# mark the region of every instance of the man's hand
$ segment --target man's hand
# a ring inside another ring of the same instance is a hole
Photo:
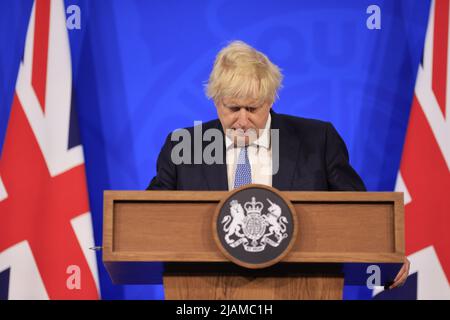
[[[397,275],[394,280],[394,283],[388,288],[391,289],[402,286],[405,282],[409,274],[410,266],[410,262],[405,256],[404,261],[404,263],[402,267]]]

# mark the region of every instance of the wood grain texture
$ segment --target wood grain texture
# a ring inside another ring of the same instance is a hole
[[[214,211],[219,203],[229,192],[201,192],[181,191],[177,192],[157,191],[105,191],[105,200],[103,256],[105,261],[212,261],[219,262],[228,260],[218,249],[213,238],[212,222]],[[284,196],[291,201],[296,212],[298,223],[298,236],[290,252],[284,257],[283,261],[292,262],[401,262],[404,255],[404,233],[403,198],[401,193],[340,192],[283,192]]]
[[[283,300],[331,300],[341,300],[344,281],[343,277],[337,276],[317,275],[313,277],[290,277],[292,276],[278,277],[274,276],[270,277],[230,276],[225,275],[207,276],[191,275],[169,275],[164,277],[165,298],[169,300]]]
[[[203,299],[226,300],[259,299],[272,300],[281,299],[285,300],[294,299],[342,299],[343,277],[341,264],[310,264],[280,263],[264,269],[247,269],[229,262],[227,263],[168,263],[165,267],[164,279],[165,295],[166,299]]]

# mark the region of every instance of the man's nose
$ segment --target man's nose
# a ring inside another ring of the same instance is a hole
[[[239,113],[238,121],[239,125],[242,129],[247,129],[248,123],[248,110],[247,112],[246,108],[240,108]]]

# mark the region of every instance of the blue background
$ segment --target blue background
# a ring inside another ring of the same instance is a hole
[[[103,189],[144,189],[155,172],[155,161],[166,135],[176,128],[191,126],[194,120],[209,120],[216,117],[214,106],[204,95],[204,84],[208,77],[216,53],[231,40],[242,40],[264,52],[282,69],[285,77],[279,100],[273,107],[278,112],[331,121],[347,143],[352,163],[371,191],[393,191],[402,150],[417,70],[421,58],[430,2],[421,0],[268,1],[218,0],[202,1],[81,0],[66,2],[66,7],[74,3],[81,8],[81,30],[69,30],[71,46],[75,96],[82,142],[84,146],[88,186],[97,246],[102,244],[102,201]],[[32,4],[32,0],[0,0],[0,150],[3,143],[19,65],[23,50],[26,30]],[[160,299],[164,297],[161,286],[113,286],[98,254],[102,297],[108,299]],[[367,6],[375,4],[381,8],[381,30],[370,30],[366,28]],[[363,287],[347,286],[344,291],[345,299],[368,298],[371,294]]]

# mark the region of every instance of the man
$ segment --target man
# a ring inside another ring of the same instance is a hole
[[[200,127],[185,128],[192,138],[199,131],[215,130],[221,133],[221,146],[214,156],[218,161],[195,162],[196,155],[204,156],[207,146],[203,138],[201,148],[191,146],[191,150],[186,150],[188,161],[180,162],[175,151],[176,142],[172,135],[168,136],[157,161],[157,174],[150,183],[148,190],[231,190],[246,184],[255,183],[269,185],[284,191],[366,191],[364,183],[349,163],[347,148],[338,133],[330,123],[275,113],[272,108],[282,81],[281,71],[262,53],[242,42],[236,40],[220,51],[216,58],[207,86],[207,96],[214,101],[219,119],[205,123]],[[410,263],[406,260],[391,288],[401,285],[406,280]],[[186,158],[186,154],[178,156]]]

